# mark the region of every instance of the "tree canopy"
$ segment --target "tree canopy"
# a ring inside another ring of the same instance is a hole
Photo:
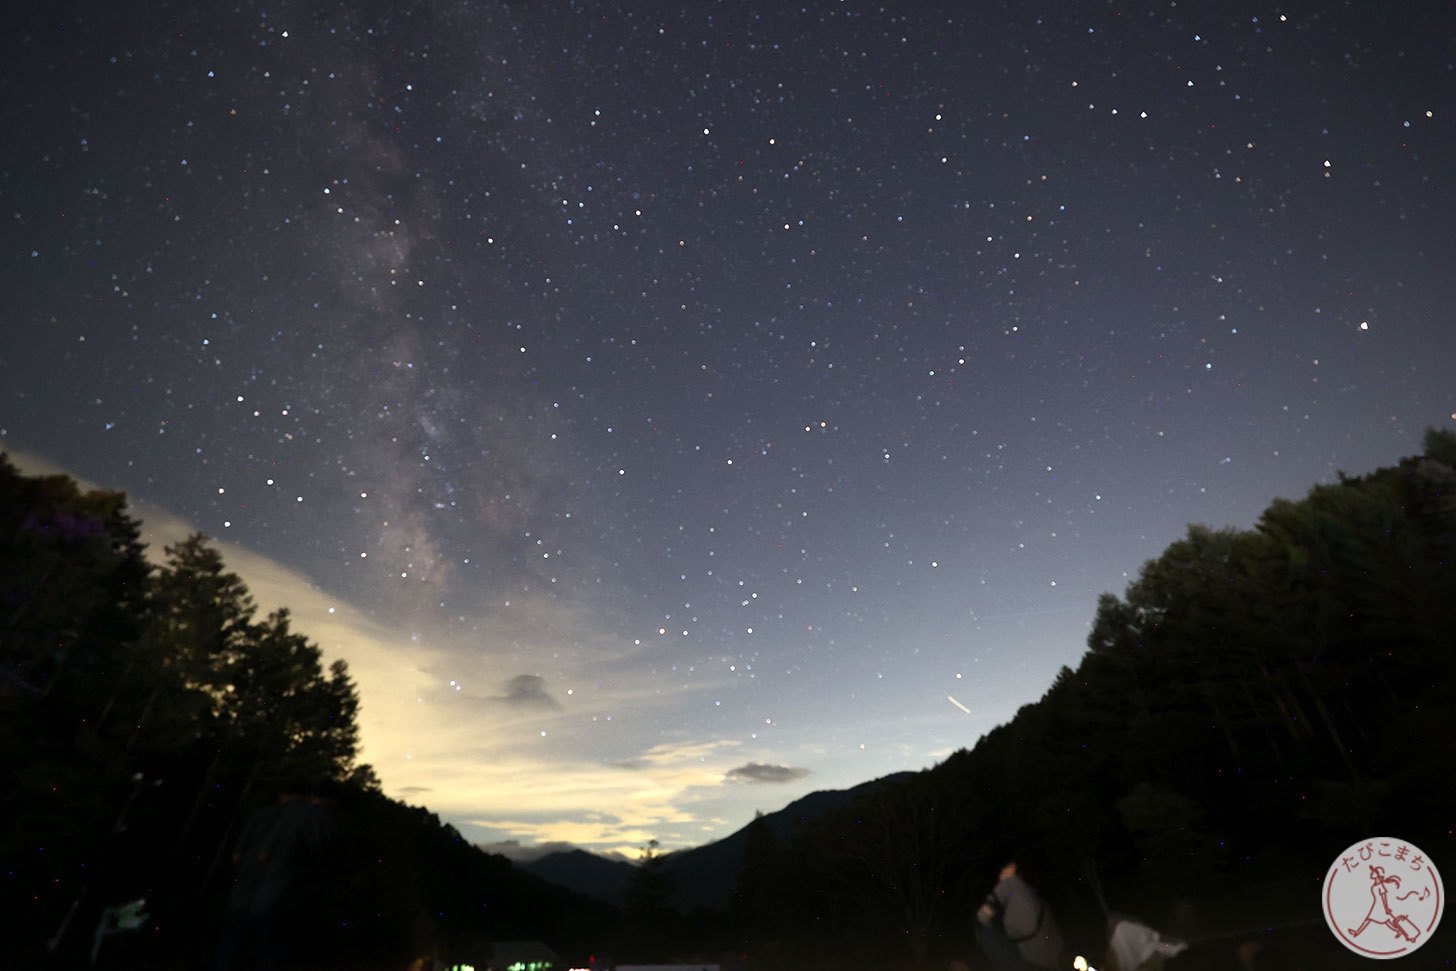
[[[418,956],[485,958],[491,938],[546,937],[568,944],[607,938],[602,908],[515,871],[507,860],[480,852],[432,815],[385,798],[370,766],[359,764],[359,695],[343,658],[326,664],[319,648],[295,630],[286,608],[260,617],[246,586],[203,535],[188,536],[150,564],[122,493],[82,490],[67,476],[26,477],[0,455],[0,779],[0,863],[4,863],[0,965],[83,967],[104,906],[147,899],[147,963],[209,967],[233,873],[231,854],[247,821],[287,792],[305,792],[338,807],[354,851],[331,861],[341,910],[320,934],[330,940],[339,967],[404,966]]]
[[[1063,925],[1095,954],[1106,909],[1131,910],[1195,936],[1216,924],[1248,928],[1281,922],[1315,928],[1328,945],[1316,893],[1278,893],[1279,881],[1322,876],[1335,853],[1359,837],[1391,831],[1443,859],[1456,857],[1448,822],[1454,789],[1444,768],[1456,762],[1453,633],[1456,628],[1456,434],[1431,431],[1422,454],[1385,469],[1313,488],[1301,501],[1275,500],[1250,530],[1195,526],[1144,567],[1123,594],[1101,597],[1083,657],[1011,720],[927,772],[872,790],[849,807],[805,827],[767,862],[760,850],[740,890],[739,908],[771,915],[781,966],[805,966],[806,955],[852,957],[873,948],[888,962],[914,967],[972,953],[971,916],[1002,863],[1017,857],[1063,918]],[[744,938],[763,946],[764,921],[746,926]],[[1239,910],[1245,900],[1259,902],[1259,912]]]
[[[260,618],[246,587],[202,536],[187,537],[150,565],[122,494],[82,491],[65,476],[25,477],[0,456],[0,769],[10,784],[0,787],[0,862],[5,863],[3,956],[18,965],[77,964],[102,905],[147,896],[169,953],[198,961],[206,952],[229,875],[227,854],[246,818],[280,791],[304,786],[346,806],[356,850],[341,867],[340,952],[359,968],[425,955],[483,960],[493,936],[540,937],[584,955],[601,945],[704,951],[732,927],[758,967],[828,967],[854,960],[917,968],[970,954],[972,914],[1004,861],[1018,858],[1073,940],[1099,941],[1106,909],[1132,910],[1184,932],[1280,919],[1323,929],[1315,895],[1259,893],[1291,877],[1316,877],[1353,837],[1395,833],[1443,859],[1456,859],[1448,812],[1456,792],[1443,769],[1456,762],[1456,653],[1456,434],[1429,432],[1421,456],[1272,503],[1250,530],[1191,526],[1118,595],[1101,596],[1083,656],[1012,719],[930,770],[862,787],[854,801],[775,839],[760,824],[749,836],[729,923],[667,914],[664,857],[648,846],[625,917],[517,872],[426,812],[384,798],[369,766],[358,764],[358,693],[342,659],[328,665],[282,609]]]

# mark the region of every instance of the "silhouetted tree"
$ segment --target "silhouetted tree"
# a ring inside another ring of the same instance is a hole
[[[0,455],[0,741],[0,819],[0,864],[7,876],[0,894],[0,911],[18,932],[0,935],[0,958],[18,947],[16,966],[34,962],[48,940],[64,941],[96,880],[96,860],[110,851],[135,791],[131,771],[114,735],[98,731],[98,717],[112,700],[133,701],[140,687],[124,677],[144,614],[149,570],[142,556],[138,524],[126,513],[124,495],[107,492],[82,492],[64,476],[26,477]]]
[[[640,849],[637,867],[626,889],[626,927],[628,944],[636,958],[649,961],[663,960],[668,956],[675,941],[676,920],[667,903],[672,893],[672,879],[667,867],[667,861],[656,839],[652,839]]]
[[[483,854],[431,815],[384,798],[372,768],[357,764],[359,697],[343,659],[324,666],[320,650],[294,629],[286,609],[259,620],[248,589],[200,534],[169,547],[159,569],[144,561],[139,529],[119,493],[83,492],[65,476],[26,477],[0,455],[0,780],[0,873],[0,967],[84,966],[101,906],[141,897],[164,932],[146,937],[153,965],[204,966],[211,962],[214,922],[235,876],[229,857],[242,821],[285,788],[328,794],[347,826],[353,851],[336,859],[331,942],[341,968],[402,967],[415,957],[467,954],[479,960],[491,938],[536,936],[582,954],[611,945],[617,923],[609,909],[515,871],[504,858]]]
[[[929,813],[914,811],[918,778],[880,793],[881,802],[820,819],[779,855],[807,875],[778,911],[797,920],[790,936],[843,956],[851,937],[864,955],[875,916],[900,918],[879,940],[938,939],[933,907],[914,906],[920,879],[936,876],[924,847],[967,845],[952,873],[938,877],[948,899],[936,905],[969,919],[976,873],[992,872],[1009,855],[1034,854],[1047,897],[1087,910],[1141,906],[1158,913],[1174,887],[1187,897],[1276,875],[1292,865],[1321,870],[1329,848],[1353,830],[1397,829],[1433,846],[1451,845],[1432,798],[1430,766],[1456,760],[1456,704],[1448,687],[1456,675],[1456,653],[1448,649],[1456,605],[1456,434],[1427,434],[1426,454],[1365,475],[1315,487],[1300,501],[1275,500],[1251,531],[1194,527],[1141,570],[1124,595],[1101,597],[1082,661],[1060,672],[1043,697],[928,773],[957,804],[950,831],[937,836]],[[1096,914],[1064,920],[1100,937]]]
[[[758,812],[746,830],[742,864],[735,881],[731,909],[736,935],[741,947],[760,952],[777,938],[776,904],[774,890],[777,880],[777,864],[781,849],[762,812]]]

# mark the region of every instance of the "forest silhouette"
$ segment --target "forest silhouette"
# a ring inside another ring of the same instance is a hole
[[[200,534],[167,548],[161,564],[149,563],[121,493],[83,491],[66,476],[28,477],[0,456],[0,630],[4,633],[0,721],[3,890],[0,962],[3,966],[212,968],[228,930],[240,848],[277,807],[304,800],[327,819],[326,891],[309,894],[305,934],[312,967],[407,968],[416,958],[486,967],[493,941],[540,939],[569,962],[695,958],[754,969],[985,966],[973,940],[974,913],[1004,861],[1014,856],[1054,909],[1072,947],[1100,961],[1108,912],[1130,913],[1194,945],[1169,968],[1355,966],[1323,924],[1319,887],[1335,855],[1358,838],[1392,834],[1421,846],[1436,862],[1456,861],[1451,819],[1456,742],[1452,636],[1456,626],[1456,434],[1430,430],[1421,455],[1271,504],[1251,530],[1192,528],[1141,571],[1122,596],[1101,597],[1083,658],[1012,719],[933,768],[862,787],[849,803],[778,834],[760,817],[745,830],[730,905],[685,915],[670,906],[673,857],[648,846],[622,909],[551,885],[472,845],[431,813],[387,798],[358,753],[358,693],[343,660],[328,665],[282,610],[260,618],[244,585]],[[1402,967],[1449,966],[1449,927]],[[98,938],[119,905],[145,899],[143,919]]]

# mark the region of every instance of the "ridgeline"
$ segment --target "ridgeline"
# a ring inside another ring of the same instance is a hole
[[[258,619],[247,591],[200,535],[169,548],[162,566],[148,564],[121,494],[81,491],[66,477],[27,478],[0,457],[0,629],[3,633],[0,739],[5,874],[0,964],[31,967],[84,965],[104,906],[146,898],[146,927],[105,940],[102,956],[119,966],[208,967],[225,931],[236,889],[234,852],[258,813],[291,793],[328,810],[331,881],[317,901],[317,950],[333,967],[402,968],[418,957],[483,965],[492,941],[542,939],[573,962],[610,953],[637,960],[691,955],[767,969],[873,966],[917,969],[983,961],[972,940],[972,915],[1002,862],[1014,856],[1049,899],[1075,949],[1101,959],[1107,911],[1132,912],[1195,943],[1171,968],[1228,967],[1238,949],[1257,967],[1339,967],[1349,960],[1324,926],[1318,890],[1334,855],[1357,839],[1387,834],[1419,844],[1437,861],[1456,866],[1451,767],[1456,761],[1456,434],[1429,431],[1422,455],[1272,504],[1249,531],[1192,526],[1119,596],[1101,598],[1084,657],[1009,721],[932,769],[860,787],[846,803],[783,830],[758,819],[725,852],[688,851],[732,870],[727,909],[680,913],[672,886],[675,855],[646,854],[619,907],[553,886],[471,845],[429,813],[383,797],[370,767],[356,763],[358,695],[343,661],[324,668],[317,648],[292,630],[286,610]],[[1402,967],[1444,966],[1449,927]]]

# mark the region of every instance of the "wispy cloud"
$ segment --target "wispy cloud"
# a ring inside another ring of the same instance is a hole
[[[729,781],[762,784],[778,784],[796,781],[811,774],[810,770],[797,767],[751,762],[731,769],[724,775]]]
[[[429,808],[462,828],[470,839],[572,844],[635,858],[641,845],[654,838],[669,846],[697,843],[730,825],[722,811],[741,782],[793,782],[809,773],[770,761],[745,761],[745,741],[695,736],[674,717],[697,694],[722,690],[710,676],[668,692],[642,672],[645,648],[617,635],[586,606],[557,599],[513,596],[508,607],[463,619],[454,629],[432,628],[417,616],[407,622],[389,614],[373,617],[294,569],[232,541],[213,540],[227,567],[244,580],[262,612],[289,607],[296,630],[320,645],[327,659],[345,658],[360,691],[361,759],[373,764],[388,794]],[[195,525],[163,509],[132,500],[151,558],[161,562],[164,548],[196,531]],[[39,457],[11,453],[28,474],[67,472]]]
[[[472,808],[460,807],[470,823],[515,839],[534,843],[565,842],[635,855],[637,848],[651,838],[674,843],[680,834],[698,833],[699,814],[695,806],[723,788],[723,778],[738,745],[733,741],[658,744],[633,759],[633,771],[601,762],[541,762],[519,757],[476,768],[468,782]],[[454,802],[448,783],[438,797],[441,812]],[[597,812],[582,812],[582,807],[598,807]]]

